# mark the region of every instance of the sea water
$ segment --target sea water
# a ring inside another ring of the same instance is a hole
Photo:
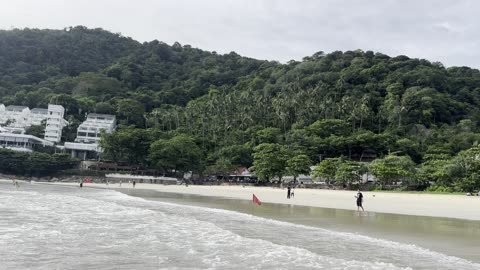
[[[366,236],[361,234],[290,223],[233,211],[142,199],[111,190],[83,189],[79,188],[23,184],[18,190],[7,184],[0,184],[0,269],[480,269],[480,265],[465,259],[447,255],[414,245]]]

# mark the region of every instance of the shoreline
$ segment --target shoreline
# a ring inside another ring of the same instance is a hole
[[[254,193],[262,203],[269,203],[350,210],[357,211],[355,197],[356,191],[310,189],[295,189],[295,197],[290,199],[286,198],[287,189],[267,187],[237,186],[214,186],[192,185],[187,186],[138,183],[134,189],[143,189],[161,192],[196,195],[212,197],[217,197],[252,201],[252,197]],[[480,197],[474,196],[473,197],[456,195],[434,194],[390,193],[383,192],[364,191],[364,204],[365,212],[372,212],[419,216],[451,218],[480,221]],[[109,185],[94,183],[88,183],[83,186],[89,188],[98,188],[120,190],[133,188],[131,184],[125,183],[120,187],[116,182]],[[79,183],[47,182],[33,182],[37,184],[45,184],[78,187]]]

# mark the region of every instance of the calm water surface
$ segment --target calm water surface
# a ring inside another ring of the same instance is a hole
[[[23,184],[17,191],[9,184],[0,184],[0,269],[480,269],[477,241],[480,235],[480,222],[380,214],[365,216],[356,216],[351,211],[269,204],[255,207],[245,201],[179,195],[129,189],[126,194],[111,190],[85,189],[34,184]]]

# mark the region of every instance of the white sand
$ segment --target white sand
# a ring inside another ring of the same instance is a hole
[[[252,200],[252,194],[255,194],[262,202],[297,205],[343,209],[356,210],[356,191],[323,190],[319,189],[295,189],[295,198],[289,199],[286,198],[287,190],[283,189],[267,187],[217,186],[203,186],[189,185],[189,186],[149,184],[137,183],[136,189],[146,189],[172,193],[191,194],[207,196],[212,196],[248,200]],[[429,194],[394,193],[378,192],[362,192],[364,196],[364,207],[366,211],[374,212],[424,216],[444,217],[476,220],[480,220],[480,197],[476,196]],[[121,188],[118,184],[111,184],[107,186],[104,184],[96,184],[86,183],[84,187],[108,188],[123,189],[132,188],[131,184],[123,183]],[[73,185],[78,186],[78,183],[54,183],[60,185]]]

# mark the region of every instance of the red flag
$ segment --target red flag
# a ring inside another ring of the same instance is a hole
[[[259,199],[253,194],[253,203],[255,203],[259,205],[261,205],[261,203]]]

